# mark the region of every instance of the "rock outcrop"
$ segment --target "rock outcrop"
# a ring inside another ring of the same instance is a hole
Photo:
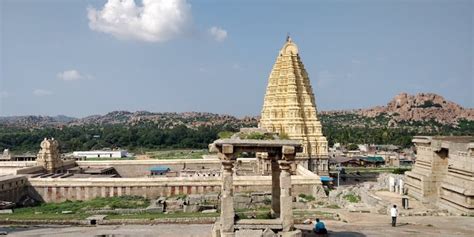
[[[359,115],[367,117],[376,117],[385,114],[390,115],[394,122],[407,121],[424,121],[433,120],[442,124],[457,124],[458,121],[462,119],[469,120],[474,120],[474,109],[470,108],[464,108],[454,102],[448,101],[442,96],[432,93],[421,93],[414,95],[410,95],[406,93],[401,93],[393,98],[386,106],[378,106],[371,108],[354,111]]]

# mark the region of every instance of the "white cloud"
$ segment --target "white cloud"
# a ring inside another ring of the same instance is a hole
[[[47,90],[41,89],[35,89],[33,92],[34,95],[37,96],[48,96],[53,94],[52,92]]]
[[[214,26],[209,29],[209,32],[214,39],[219,42],[220,42],[224,41],[227,37],[227,31],[219,27]]]
[[[172,39],[186,32],[191,24],[191,6],[184,0],[142,0],[142,4],[137,6],[134,0],[108,0],[101,11],[91,7],[88,10],[89,27],[95,31],[107,33],[121,39],[132,39],[150,42],[160,42]]]
[[[76,70],[72,69],[73,70],[68,70],[61,72],[57,74],[58,79],[66,81],[72,81],[84,79],[92,79],[92,76],[88,75],[85,75]]]

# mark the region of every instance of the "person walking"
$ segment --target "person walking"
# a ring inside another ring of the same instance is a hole
[[[396,221],[398,214],[398,210],[396,205],[392,205],[394,206],[390,209],[390,212],[392,220],[392,227],[395,227],[396,225]]]

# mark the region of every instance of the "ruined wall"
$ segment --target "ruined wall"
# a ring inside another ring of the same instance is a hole
[[[406,186],[408,194],[427,204],[432,204],[456,213],[473,214],[474,212],[474,139],[469,137],[416,137],[413,141],[416,145],[417,149],[417,159],[412,171],[406,173]]]
[[[15,203],[19,201],[27,192],[26,186],[27,180],[26,176],[14,175],[4,176],[0,177],[0,200],[4,201],[15,202]]]

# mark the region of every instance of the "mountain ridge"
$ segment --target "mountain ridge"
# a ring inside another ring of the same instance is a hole
[[[38,128],[52,126],[68,126],[119,124],[132,125],[147,121],[162,124],[163,127],[171,127],[182,124],[191,127],[195,127],[211,125],[220,125],[227,124],[245,126],[255,126],[258,122],[260,116],[247,116],[240,118],[230,115],[205,112],[160,112],[138,111],[132,112],[128,111],[118,110],[102,115],[92,115],[81,118],[75,118],[63,115],[53,116],[37,116],[33,115],[23,116],[14,116],[0,117],[0,125],[29,128]],[[366,118],[376,118],[380,116],[386,116],[389,120],[387,125],[393,127],[400,123],[405,122],[434,121],[440,124],[447,125],[457,125],[460,120],[474,121],[474,108],[465,108],[434,93],[419,93],[415,95],[411,95],[407,93],[400,93],[383,106],[376,106],[364,109],[337,110],[321,111],[320,116],[330,116],[354,114]]]

